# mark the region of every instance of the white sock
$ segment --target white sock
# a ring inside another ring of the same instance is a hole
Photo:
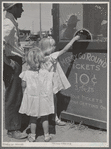
[[[35,138],[36,134],[34,134],[30,133],[31,139],[32,137],[35,141]]]
[[[49,136],[49,133],[43,135],[46,137]]]
[[[55,121],[58,121],[59,119],[57,115],[55,117]]]

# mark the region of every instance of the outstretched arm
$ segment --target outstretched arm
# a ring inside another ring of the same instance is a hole
[[[71,41],[60,51],[58,56],[59,56],[68,51],[69,49],[76,40],[80,39],[80,36],[78,35],[74,37],[73,37]]]

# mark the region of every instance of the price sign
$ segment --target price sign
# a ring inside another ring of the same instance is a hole
[[[105,53],[86,53],[82,54],[81,52],[74,55],[70,52],[66,53],[60,57],[59,61],[61,66],[67,77],[71,85],[69,89],[61,91],[62,103],[62,110],[63,110],[69,113],[81,116],[99,121],[106,122],[107,120],[107,54]]]

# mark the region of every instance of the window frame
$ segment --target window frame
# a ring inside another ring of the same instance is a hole
[[[55,40],[57,44],[57,46],[60,50],[61,49],[71,40],[66,40],[62,41],[64,40],[59,40],[59,4],[53,4],[52,8],[53,22],[53,37]],[[83,42],[88,43],[87,49],[85,49],[89,51],[90,50],[96,51],[94,50],[100,50],[98,51],[103,50],[101,51],[106,53],[107,49],[107,41],[97,40],[99,41],[92,40],[88,41],[90,40],[86,40],[84,41],[77,41],[77,44],[81,44],[85,43]],[[86,22],[87,24],[87,17],[85,17],[84,16],[86,16],[86,12],[84,10],[83,16],[85,18],[84,23],[83,21],[85,27],[85,23],[87,26]],[[107,36],[108,38],[108,35]]]

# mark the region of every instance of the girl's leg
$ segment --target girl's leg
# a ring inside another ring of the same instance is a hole
[[[37,119],[37,117],[30,117],[30,126],[31,132],[32,134],[36,134],[36,129],[37,123],[36,125]]]
[[[37,117],[30,117],[30,128],[31,132],[28,137],[29,142],[34,142],[35,140],[36,134],[36,130],[37,124],[36,123],[37,121]]]
[[[54,97],[54,101],[55,109],[55,121],[56,125],[62,126],[66,125],[66,123],[60,120],[57,115],[57,97],[55,93]]]
[[[44,133],[45,139],[46,142],[50,141],[51,137],[49,134],[49,127],[48,116],[42,116],[41,119]]]
[[[44,135],[48,133],[49,133],[49,127],[48,116],[42,116],[41,119],[42,124],[44,133]]]
[[[55,121],[56,119],[57,117],[58,119],[57,112],[57,97],[55,93],[54,95],[54,102],[55,114]]]

